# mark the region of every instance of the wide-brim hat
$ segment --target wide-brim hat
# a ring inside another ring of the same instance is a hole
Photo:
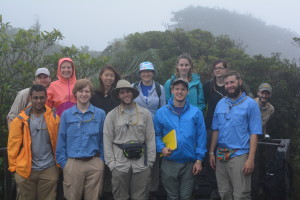
[[[133,95],[133,99],[134,99],[139,96],[139,91],[131,86],[131,84],[126,80],[122,79],[117,82],[116,88],[114,88],[111,92],[111,97],[114,99],[119,101],[118,94],[119,96],[119,91],[122,89],[130,89],[132,91]]]

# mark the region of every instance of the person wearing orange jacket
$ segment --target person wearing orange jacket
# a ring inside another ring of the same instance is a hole
[[[48,87],[47,94],[48,98],[47,105],[48,106],[56,111],[56,114],[60,116],[62,115],[63,111],[75,105],[76,101],[72,93],[72,91],[76,82],[76,78],[75,67],[73,60],[70,58],[62,58],[58,61],[57,76],[58,80],[51,83],[49,89]]]
[[[11,123],[9,131],[8,143],[7,147],[9,166],[9,171],[13,172],[17,186],[17,200],[22,199],[35,200],[39,199],[48,200],[56,200],[56,194],[58,175],[58,169],[55,164],[55,152],[58,130],[59,120],[60,120],[59,116],[55,115],[49,107],[45,106],[47,95],[46,88],[40,85],[33,85],[29,92],[29,99],[32,105],[21,112]]]

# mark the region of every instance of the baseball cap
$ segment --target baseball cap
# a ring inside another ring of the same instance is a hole
[[[188,82],[181,78],[179,78],[177,79],[172,82],[172,86],[174,86],[180,83],[184,84],[184,85],[188,90]]]
[[[44,75],[50,76],[50,73],[48,69],[46,68],[38,68],[35,73],[35,76],[37,76],[41,74],[46,74]]]
[[[268,92],[272,93],[272,88],[270,84],[266,83],[263,83],[259,86],[258,90],[261,91],[270,91]]]

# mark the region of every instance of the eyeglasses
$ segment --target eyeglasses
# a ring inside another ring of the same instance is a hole
[[[224,67],[216,67],[218,68],[213,68],[214,71],[220,70],[224,70],[226,68]]]
[[[186,67],[190,65],[188,64],[179,64],[179,66],[184,67],[182,66],[186,66]]]

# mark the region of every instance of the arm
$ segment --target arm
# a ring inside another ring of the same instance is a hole
[[[165,101],[168,102],[168,101],[171,97],[172,96],[171,93],[171,88],[170,90],[171,86],[171,79],[168,79],[164,85],[165,95],[165,99],[166,97]]]
[[[159,105],[160,108],[166,104],[166,96],[164,87],[160,85],[161,90],[160,103],[160,107]]]
[[[10,126],[10,124],[14,118],[18,116],[18,115],[21,111],[23,109],[28,105],[29,101],[28,99],[29,95],[29,88],[27,88],[19,92],[18,93],[11,107],[10,111],[7,116],[8,129]]]
[[[8,170],[12,172],[15,172],[16,170],[16,159],[21,149],[21,147],[23,143],[23,133],[22,126],[23,128],[22,121],[17,118],[16,118],[12,121],[11,125],[12,125],[9,131],[7,148],[8,160],[9,167]]]
[[[58,138],[56,148],[56,155],[57,163],[61,166],[62,170],[65,166],[67,162],[67,125],[66,113],[63,113],[62,117],[61,118],[58,134]]]
[[[155,135],[155,133],[154,129],[152,116],[150,112],[150,111],[147,110],[146,115],[146,130],[145,141],[147,149],[147,157],[148,165],[152,166],[155,161],[156,155]]]
[[[100,150],[100,157],[104,162],[104,154],[103,139],[103,130],[104,122],[106,115],[104,111],[103,110],[100,114],[101,117],[100,128],[99,132],[100,136],[99,144]]]
[[[111,171],[115,168],[115,161],[116,161],[114,156],[113,145],[114,126],[114,124],[113,120],[116,120],[114,116],[113,117],[114,112],[112,110],[107,116],[105,119],[104,124],[103,134],[104,150],[104,155],[105,163],[107,164]]]
[[[250,148],[248,158],[245,163],[243,169],[242,169],[245,175],[247,176],[251,174],[253,172],[254,168],[254,164],[255,156],[257,145],[258,139],[256,134],[252,134],[250,137]]]
[[[246,176],[251,174],[253,172],[254,166],[254,162],[257,145],[258,139],[257,134],[262,134],[262,124],[260,110],[258,105],[256,102],[252,102],[254,103],[249,104],[248,117],[249,115],[249,125],[250,135],[250,146],[248,158],[245,163],[243,169],[242,169]]]
[[[197,87],[197,104],[199,109],[204,113],[205,109],[205,105],[204,94],[203,90],[202,83],[200,82]]]
[[[160,117],[161,117],[160,110],[158,110],[155,115],[154,120],[155,135],[156,147],[156,151],[160,153],[162,153],[162,149],[166,147],[164,143],[162,142],[163,130],[163,125],[162,125]]]
[[[195,136],[196,142],[196,150],[195,155],[196,153],[196,159],[202,161],[204,161],[203,160],[205,156],[206,150],[207,152],[206,146],[207,140],[207,136],[206,131],[205,124],[202,112],[198,111],[197,114],[195,123],[196,133],[196,138]]]
[[[216,162],[214,152],[216,148],[217,144],[219,131],[218,130],[214,130],[212,133],[212,137],[209,151],[209,161],[210,165],[214,170],[216,166]]]

